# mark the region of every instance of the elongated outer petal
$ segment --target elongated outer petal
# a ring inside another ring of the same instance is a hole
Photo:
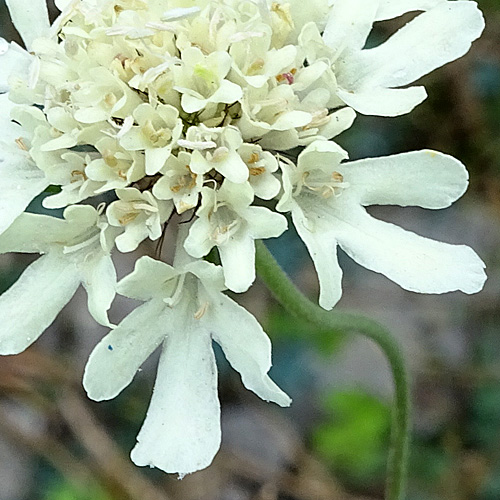
[[[199,217],[190,227],[189,233],[184,242],[184,247],[188,254],[196,258],[201,258],[208,254],[215,244],[215,243],[209,236],[212,230],[209,219],[205,217]]]
[[[286,231],[288,223],[285,217],[270,210],[264,207],[256,207],[252,206],[247,208],[245,217],[249,226],[249,232],[254,239],[262,239],[278,237],[284,232]]]
[[[87,291],[88,299],[88,309],[93,318],[102,325],[107,326],[111,326],[109,321],[107,312],[110,308],[116,294],[116,286],[117,280],[116,271],[111,256],[103,252],[99,251],[98,255],[85,258],[78,265],[81,276],[82,284]]]
[[[0,234],[7,229],[10,225],[26,208],[33,199],[39,194],[44,191],[49,184],[44,174],[22,150],[17,151],[12,147],[0,149]]]
[[[348,58],[339,70],[339,84],[347,89],[346,82],[354,83],[357,88],[376,87],[398,87],[406,85],[429,73],[435,69],[464,55],[470,49],[472,42],[480,36],[484,28],[484,19],[475,2],[469,1],[443,2],[433,9],[418,16],[381,45],[372,49],[359,51]]]
[[[210,304],[206,313],[202,318],[207,328],[211,330],[213,338],[222,348],[233,368],[241,374],[243,383],[247,389],[251,390],[264,400],[274,402],[282,406],[289,406],[292,400],[267,376],[271,366],[271,342],[256,319],[247,311],[222,293],[218,293]]]
[[[13,122],[11,118],[11,113],[14,107],[19,106],[11,101],[7,92],[3,94],[0,94],[0,106],[2,111],[0,115],[0,125],[2,132],[0,139],[0,142],[2,149],[5,145],[13,147],[15,144],[15,140],[23,135],[23,131],[21,126]],[[1,73],[4,68],[3,64],[4,60],[0,55],[0,82],[2,78]]]
[[[429,10],[439,4],[448,1],[446,0],[379,0],[379,4],[376,16],[376,20],[378,21],[390,19],[397,17],[407,12],[418,11],[424,11]]]
[[[179,272],[167,264],[144,255],[136,261],[134,271],[120,280],[117,286],[117,291],[122,295],[131,298],[144,301],[152,299],[159,296],[165,296],[165,284],[179,274]]]
[[[423,293],[443,293],[458,290],[471,294],[481,290],[486,279],[484,263],[471,248],[461,245],[450,245],[425,238],[391,224],[374,219],[361,207],[354,205],[343,208],[343,212],[336,217],[332,217],[330,222],[342,249],[352,258],[362,266],[384,275],[407,290]]]
[[[135,464],[141,466],[153,466],[170,473],[178,473],[180,477],[207,467],[212,461],[219,448],[221,439],[220,420],[220,407],[217,395],[217,374],[210,333],[202,329],[199,320],[195,319],[192,314],[179,314],[178,320],[174,321],[175,329],[164,344],[153,394],[144,424],[137,438],[138,442],[130,455]]]
[[[225,244],[218,247],[221,263],[224,271],[225,281],[225,285],[231,290],[237,293],[243,293],[250,287],[255,280],[255,247],[254,240],[246,233],[239,232],[230,238]]]
[[[367,159],[344,164],[339,169],[345,180],[350,186],[345,195],[354,198],[364,206],[379,204],[384,205],[417,206],[430,209],[440,209],[448,207],[465,193],[468,185],[468,172],[461,162],[450,156],[434,151],[417,151],[386,157]]]
[[[330,115],[330,120],[328,124],[320,129],[320,135],[327,139],[331,139],[339,135],[343,132],[350,128],[354,121],[356,117],[356,113],[353,109],[349,107],[345,107],[335,112]]]
[[[50,25],[46,0],[5,0],[15,27],[21,36],[27,48],[30,49],[32,42],[37,38],[45,36],[49,36],[49,27]]]
[[[336,0],[331,8],[328,20],[323,36],[324,42],[338,54],[344,51],[361,50],[365,44],[372,27],[377,11],[378,1],[370,0]]]
[[[54,2],[59,11],[63,11],[66,7],[72,3],[75,3],[75,0],[55,0],[55,2]]]
[[[83,384],[89,398],[97,401],[108,400],[117,396],[123,389],[129,385],[142,364],[161,343],[168,333],[169,324],[166,317],[161,314],[167,307],[163,301],[158,299],[144,304],[134,310],[113,330],[101,340],[91,353],[84,372]]]
[[[64,241],[67,239],[68,231],[67,223],[62,219],[43,215],[27,213],[25,212],[20,214],[10,226],[0,236],[0,253],[16,252],[23,253],[47,253],[53,245],[55,241]]]
[[[335,231],[330,227],[329,220],[320,213],[314,215],[314,204],[305,214],[300,206],[297,203],[292,210],[292,219],[298,234],[306,246],[314,264],[318,277],[320,288],[319,305],[326,310],[331,310],[341,298],[342,292],[342,278],[343,274],[338,262],[337,255],[337,242]]]
[[[28,79],[29,69],[33,58],[29,53],[13,42],[9,44],[7,41],[0,37],[0,92],[8,92],[9,88],[8,80],[12,74],[22,76],[27,80]],[[2,109],[4,116],[7,115],[6,110]]]
[[[336,93],[344,102],[361,114],[381,116],[398,116],[409,112],[426,99],[427,95],[424,87],[417,86],[403,89],[381,88],[383,87],[374,88],[346,90],[339,88]]]
[[[14,285],[0,297],[0,316],[3,320],[0,324],[0,354],[5,355],[17,354],[21,352],[34,342],[53,321],[60,311],[71,299],[79,285],[79,277],[74,264],[60,253],[54,252],[41,257],[29,266]]]

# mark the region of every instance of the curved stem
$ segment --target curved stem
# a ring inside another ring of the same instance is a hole
[[[288,278],[262,241],[257,241],[256,264],[258,274],[277,299],[290,313],[313,323],[323,329],[356,331],[366,336],[379,345],[389,361],[395,385],[395,402],[393,412],[393,421],[390,451],[388,461],[388,471],[386,495],[387,500],[403,500],[405,494],[410,434],[410,410],[409,381],[405,361],[397,343],[390,333],[382,326],[376,322],[364,317],[346,313],[334,312],[329,312],[314,304],[303,295]]]

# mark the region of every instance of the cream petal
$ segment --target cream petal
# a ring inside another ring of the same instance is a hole
[[[366,159],[345,164],[339,169],[350,186],[345,195],[352,196],[364,206],[373,205],[385,205],[418,206],[430,209],[441,209],[449,206],[464,194],[468,185],[468,172],[461,162],[450,156],[437,152],[428,150],[407,153],[386,157]]]
[[[226,160],[214,164],[216,170],[220,173],[227,179],[231,182],[238,184],[238,183],[242,183],[248,180],[249,174],[248,168],[239,155],[236,151],[230,151]]]
[[[201,258],[208,254],[215,245],[214,241],[210,239],[210,235],[213,230],[208,219],[209,218],[197,218],[191,226],[187,237],[184,242],[184,248],[188,254],[196,258]]]
[[[331,8],[327,24],[323,36],[325,43],[338,55],[346,50],[361,50],[365,44],[375,19],[378,3],[378,1],[368,0],[336,0]]]
[[[126,387],[130,384],[142,364],[163,341],[167,334],[169,325],[168,319],[163,313],[168,308],[160,298],[146,303],[136,308],[113,330],[100,341],[91,354],[86,366],[83,381],[84,387],[89,397],[96,401],[108,400],[114,398]]]
[[[354,121],[356,117],[356,113],[353,109],[349,107],[345,107],[331,114],[329,123],[320,129],[320,135],[327,139],[331,139],[339,135],[343,132],[350,128]]]
[[[69,259],[56,252],[52,252],[39,258],[26,269],[16,283],[0,297],[0,316],[3,320],[0,324],[0,354],[5,355],[17,354],[23,351],[35,341],[54,320],[61,310],[70,300],[78,287],[80,282],[78,274],[74,265]]]
[[[9,88],[8,82],[11,75],[17,75],[21,76],[28,81],[30,68],[33,58],[29,53],[13,42],[10,44],[0,37],[0,92],[8,92]],[[3,116],[7,116],[7,110],[2,107]]]
[[[130,456],[136,465],[155,467],[169,473],[178,473],[180,477],[207,467],[212,461],[220,446],[221,437],[220,422],[220,407],[217,394],[217,374],[211,336],[208,332],[201,330],[199,321],[190,314],[180,315],[170,336],[165,342],[159,365],[153,396],[142,428],[137,438],[137,443]]]
[[[484,270],[485,265],[472,249],[463,245],[452,245],[424,238],[397,226],[374,219],[362,207],[351,206],[349,210],[346,206],[340,216],[333,215],[330,222],[342,249],[354,260],[366,268],[384,275],[405,289],[416,292],[438,294],[458,290],[470,294],[479,292],[483,287],[486,277]]]
[[[53,245],[55,241],[65,241],[70,233],[67,224],[63,219],[42,215],[27,213],[20,214],[8,228],[0,236],[0,253],[16,252],[25,253],[47,253]]]
[[[367,115],[390,116],[396,116],[408,113],[427,98],[427,94],[424,87],[413,87],[402,89],[380,88],[374,88],[346,90],[339,88],[336,93],[344,102],[360,113]]]
[[[146,239],[149,235],[149,231],[145,224],[134,224],[129,226],[128,225],[126,232],[119,235],[116,239],[116,247],[120,252],[125,253],[131,252],[137,249],[140,243]]]
[[[429,10],[439,4],[448,1],[446,0],[379,0],[379,4],[376,16],[376,20],[379,21],[390,19],[403,15],[405,13],[415,11],[424,11]]]
[[[163,147],[165,148],[147,149],[145,153],[146,163],[146,175],[154,175],[158,173],[164,166],[166,161],[169,157],[171,153],[171,147]]]
[[[314,264],[318,277],[320,288],[319,305],[326,310],[331,310],[341,298],[342,292],[342,271],[339,265],[337,257],[337,241],[335,232],[328,223],[321,223],[321,218],[312,216],[309,211],[310,221],[299,205],[292,208],[292,219],[298,234],[306,246]]]
[[[221,263],[224,271],[225,281],[227,288],[237,293],[243,293],[250,287],[255,280],[255,246],[254,241],[246,232],[242,234],[236,234],[223,245],[218,246]]]
[[[4,148],[0,153],[0,184],[2,188],[0,196],[0,233],[6,230],[10,225],[26,208],[34,198],[48,187],[49,183],[45,177],[44,173],[38,168],[28,156],[21,151],[17,152],[11,148]]]
[[[268,373],[271,367],[271,342],[255,318],[246,310],[228,297],[220,293],[212,295],[212,300],[205,315],[202,319],[208,329],[212,331],[213,338],[222,348],[225,355],[233,368],[241,374],[242,380],[246,388],[254,392],[265,401],[272,401],[281,406],[289,406],[292,400],[269,378]]]
[[[13,24],[21,36],[27,48],[30,49],[32,43],[35,39],[40,37],[49,36],[49,29],[50,25],[46,0],[4,0],[9,10]]]
[[[339,78],[339,84],[347,89],[346,82],[357,82],[357,87],[361,89],[375,87],[400,87],[411,83],[439,67],[464,55],[470,49],[472,42],[478,38],[484,29],[484,19],[476,3],[471,1],[455,1],[442,3],[433,9],[418,16],[381,45],[372,49],[360,51],[348,58],[342,66],[342,74]]]
[[[86,290],[88,295],[88,309],[90,313],[96,321],[105,326],[111,326],[107,314],[116,295],[116,284],[117,280],[116,271],[110,255],[99,252],[99,255],[88,258],[84,258],[79,265],[79,269],[82,275],[82,284]]]
[[[249,226],[249,231],[253,239],[262,239],[278,237],[284,232],[286,231],[288,224],[286,218],[282,215],[274,212],[264,207],[250,206],[245,213],[245,218]]]
[[[162,295],[165,291],[165,284],[180,274],[172,266],[147,256],[144,256],[136,261],[134,271],[120,280],[117,286],[117,290],[121,295],[138,300],[146,301]]]

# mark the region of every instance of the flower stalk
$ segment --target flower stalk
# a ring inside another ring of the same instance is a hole
[[[410,431],[410,387],[408,373],[403,355],[397,342],[390,333],[381,325],[375,321],[365,317],[347,313],[326,311],[313,303],[298,290],[281,268],[262,241],[258,241],[256,245],[256,263],[257,273],[269,289],[286,310],[295,316],[306,320],[325,330],[332,330],[355,331],[369,338],[377,344],[385,354],[390,365],[395,387],[395,396],[393,412],[392,434],[388,462],[386,493],[386,500],[403,500],[405,495],[409,453]]]

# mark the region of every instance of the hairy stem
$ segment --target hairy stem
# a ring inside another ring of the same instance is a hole
[[[397,342],[383,326],[372,320],[361,316],[346,313],[326,311],[313,303],[302,294],[290,280],[261,240],[257,242],[256,265],[259,276],[277,299],[291,314],[306,320],[325,330],[334,330],[355,331],[369,338],[379,346],[386,356],[391,368],[395,386],[395,399],[393,413],[393,421],[390,451],[388,461],[388,472],[386,496],[387,500],[403,500],[405,495],[410,434],[410,412],[409,381],[405,361]]]

